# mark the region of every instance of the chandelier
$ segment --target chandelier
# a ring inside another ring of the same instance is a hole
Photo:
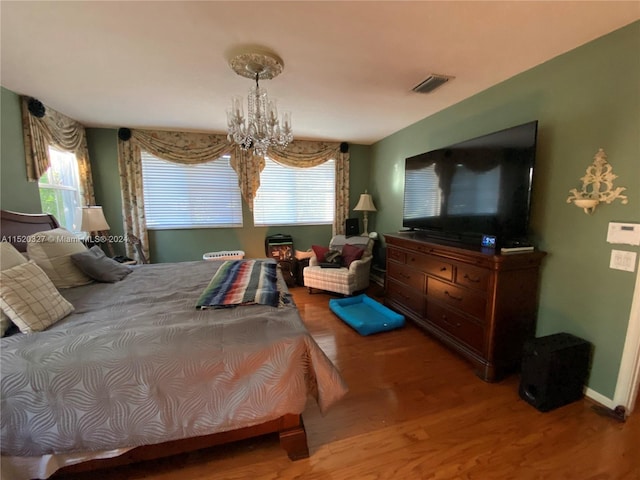
[[[273,79],[283,71],[283,64],[281,59],[274,55],[265,53],[246,53],[233,57],[230,61],[230,65],[237,75],[255,79],[255,87],[251,88],[248,94],[247,109],[247,116],[245,120],[242,96],[233,96],[231,108],[227,110],[228,140],[237,144],[245,151],[252,149],[255,155],[266,156],[269,146],[277,146],[286,147],[293,139],[291,124],[291,116],[289,112],[283,113],[282,120],[279,122],[276,101],[269,100],[266,90],[259,86],[259,80]]]

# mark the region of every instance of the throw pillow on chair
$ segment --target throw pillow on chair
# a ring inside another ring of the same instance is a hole
[[[349,244],[345,244],[342,249],[342,265],[348,268],[353,261],[361,259],[363,255],[365,250],[363,248],[355,246]]]
[[[327,247],[320,246],[316,245],[312,245],[312,249],[319,263],[324,262],[326,254],[329,252],[329,248]]]

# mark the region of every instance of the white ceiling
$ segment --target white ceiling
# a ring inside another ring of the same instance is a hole
[[[0,4],[1,30],[1,84],[10,90],[33,97],[91,127],[135,127],[226,132],[226,111],[232,95],[245,95],[253,81],[236,75],[228,65],[229,55],[239,47],[257,44],[276,52],[284,61],[284,72],[273,80],[261,82],[271,97],[279,100],[280,110],[291,110],[295,137],[369,144],[489,87],[640,18],[640,2],[591,1],[493,2],[476,1],[350,2],[242,2],[16,2],[3,0]],[[456,78],[431,94],[416,94],[410,90],[432,73],[451,75]]]

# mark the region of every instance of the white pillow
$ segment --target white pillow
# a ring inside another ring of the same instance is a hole
[[[27,260],[12,244],[2,241],[4,242],[0,242],[0,270],[5,270],[13,267],[20,264],[28,262]]]
[[[13,267],[27,262],[24,256],[11,244],[7,242],[0,242],[0,271],[4,271]],[[2,311],[0,314],[0,336],[4,336],[6,332],[11,326],[11,321],[7,315]]]
[[[74,307],[65,299],[61,295],[43,270],[32,261],[28,262],[0,272],[0,305],[2,309],[23,333],[31,333],[44,330],[73,311]]]
[[[38,233],[28,237],[27,242],[27,250],[30,260],[34,261],[47,275],[57,288],[69,288],[91,283],[92,279],[86,275],[73,264],[70,256],[75,253],[83,252],[87,250],[80,239],[64,228],[59,228]]]

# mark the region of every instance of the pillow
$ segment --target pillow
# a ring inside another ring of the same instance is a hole
[[[327,247],[320,246],[316,245],[312,245],[312,249],[316,256],[318,262],[321,263],[325,261],[325,257],[328,252],[329,252],[329,248]]]
[[[343,266],[348,267],[353,261],[361,259],[363,255],[365,250],[363,248],[348,244],[345,244],[342,249],[342,258]]]
[[[69,302],[62,297],[44,271],[33,262],[33,260],[0,272],[0,305],[2,309],[23,333],[30,333],[44,330],[72,312],[74,308]]]
[[[11,244],[7,242],[0,242],[0,270],[4,271],[13,267],[27,262],[27,259]],[[10,318],[2,311],[0,314],[0,336],[4,336],[12,324]]]
[[[0,270],[5,270],[28,261],[11,243],[6,242],[2,241],[4,242],[0,242]]]
[[[27,251],[31,260],[35,262],[47,275],[57,288],[68,288],[92,283],[92,279],[75,266],[70,258],[72,254],[88,250],[77,237],[63,227],[31,235],[27,239]]]
[[[11,326],[12,324],[10,319],[3,311],[0,317],[0,336],[3,338]]]
[[[106,256],[102,249],[98,246],[93,246],[92,248],[83,252],[76,253],[71,255],[72,262],[84,273],[93,279],[102,282],[109,282],[111,283],[119,281],[126,277],[132,271],[129,267],[118,262]]]

